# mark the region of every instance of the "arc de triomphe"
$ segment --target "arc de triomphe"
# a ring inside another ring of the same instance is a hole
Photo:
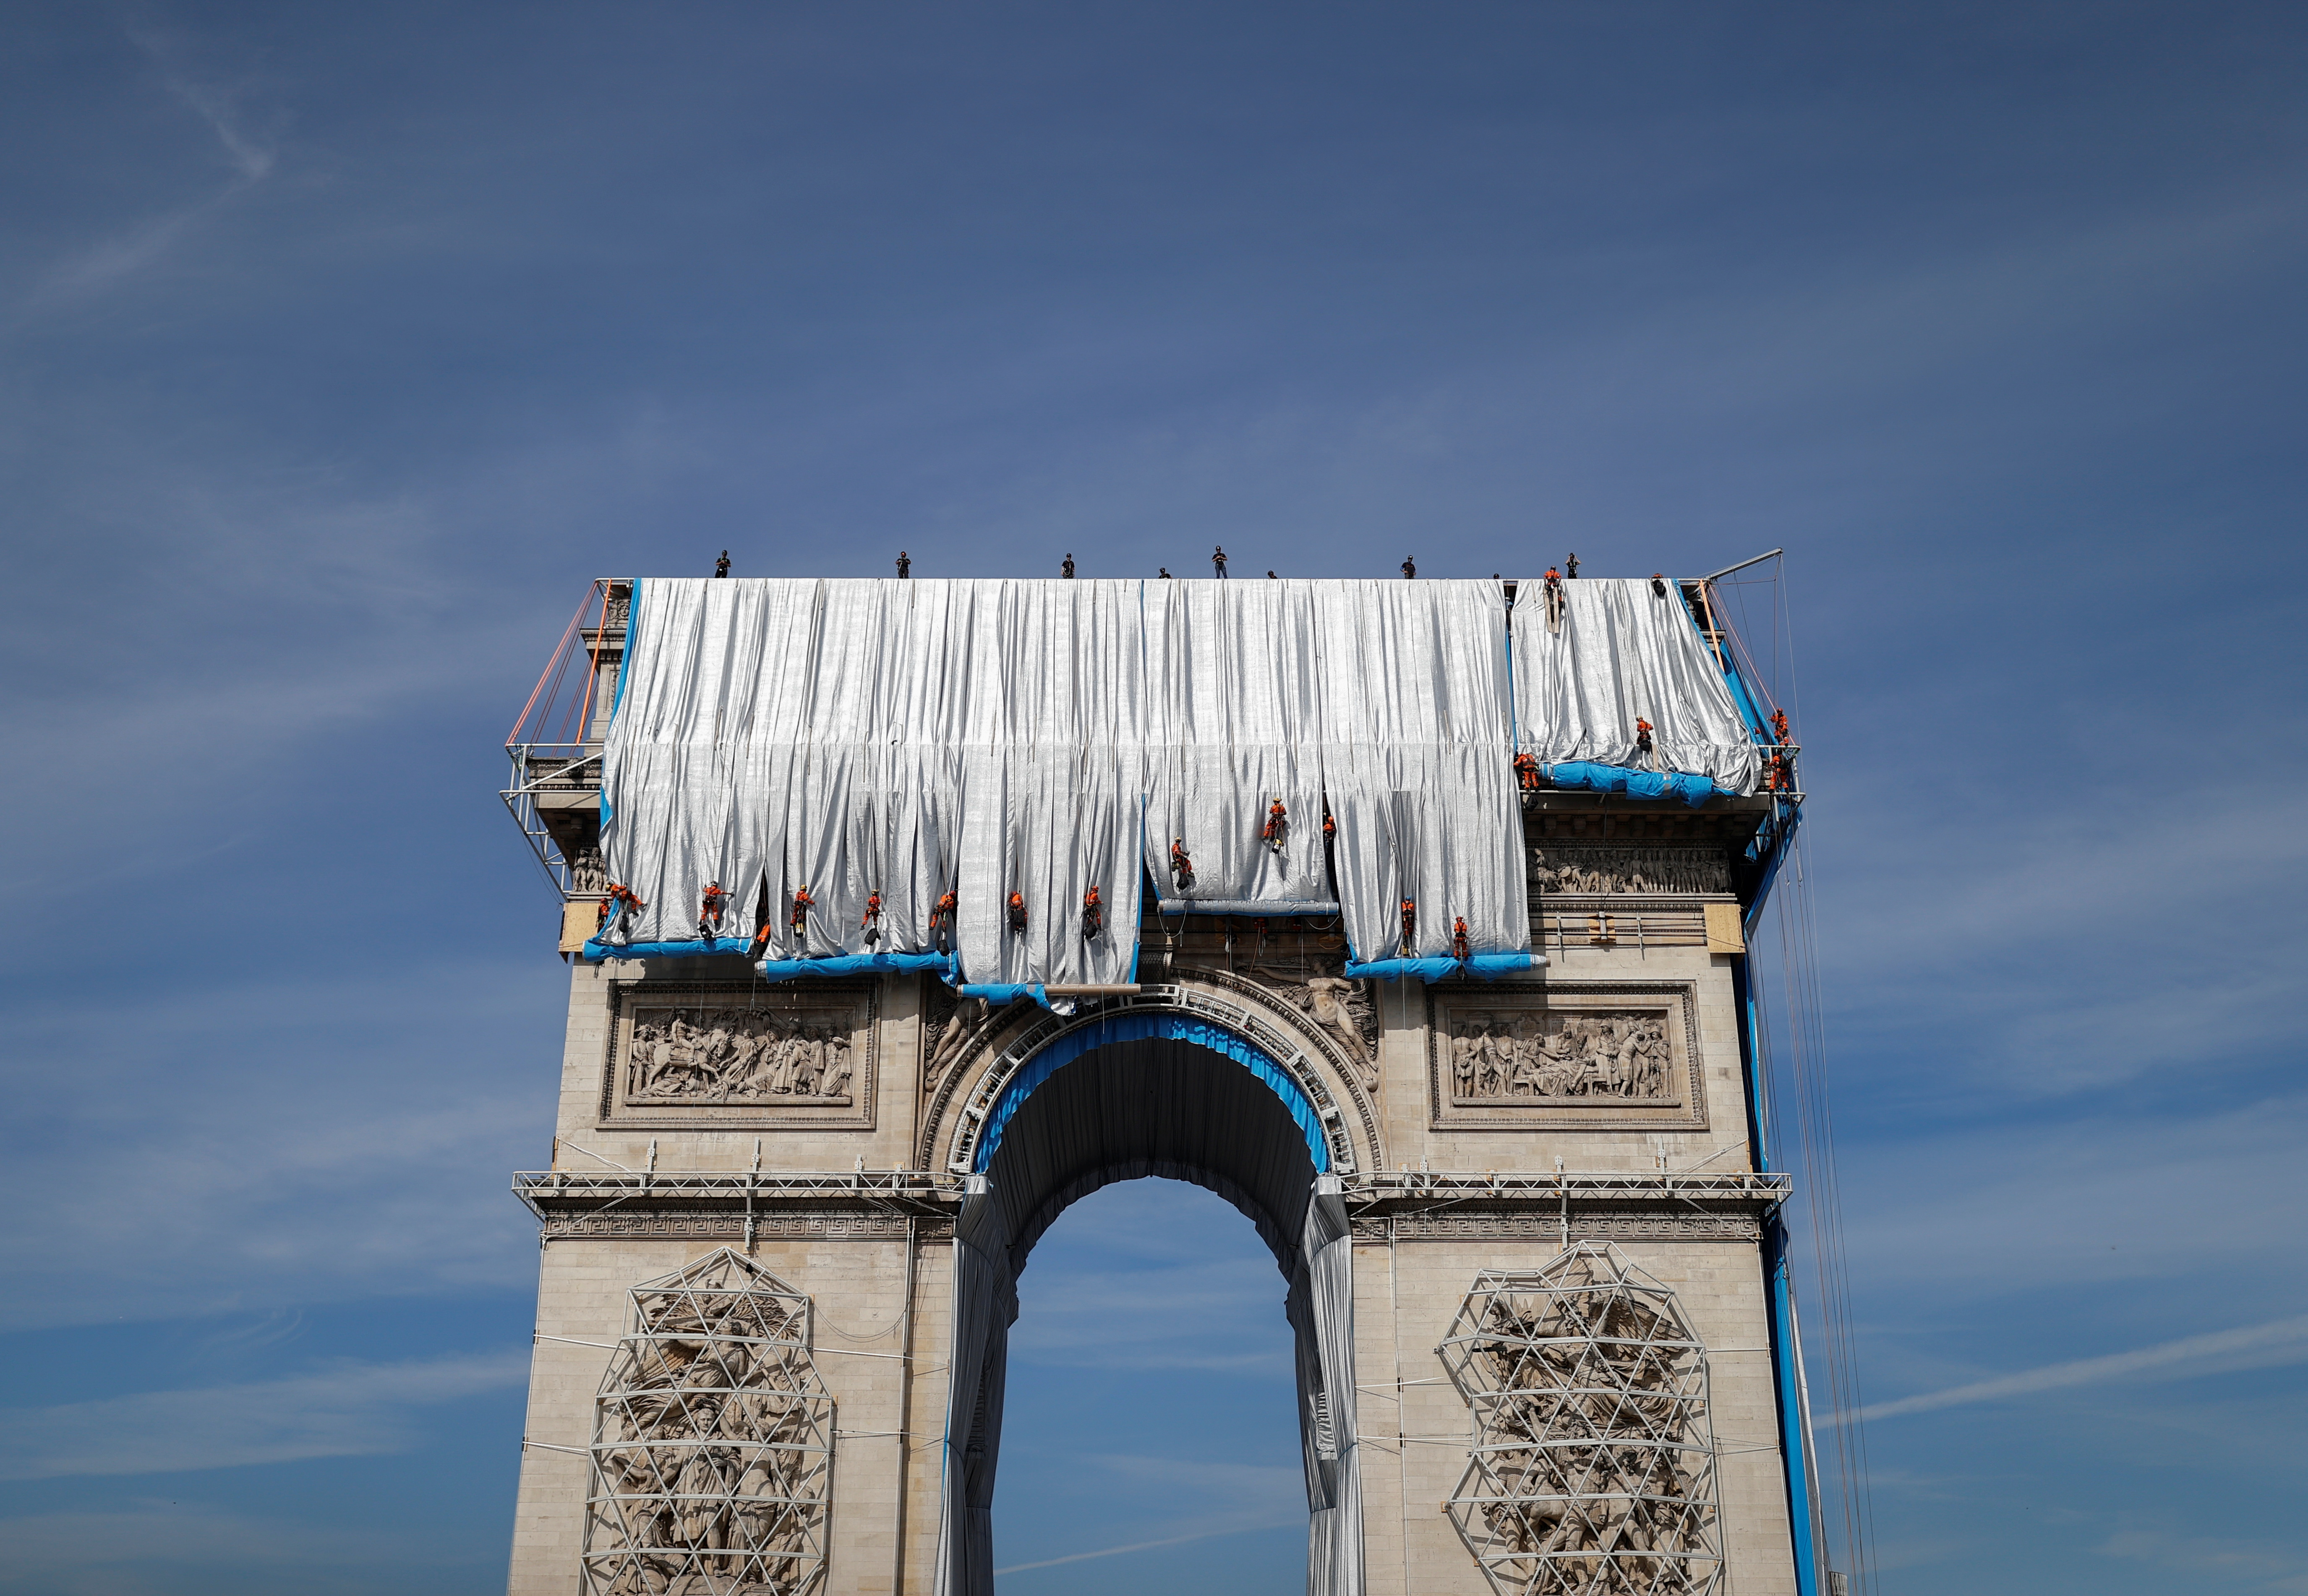
[[[542,1228],[538,1309],[511,1591],[987,1593],[1005,1348],[1018,1269],[1067,1205],[1110,1182],[1157,1175],[1201,1184],[1243,1211],[1289,1282],[1310,1514],[1310,1590],[1396,1596],[1589,1591],[1808,1592],[1806,1511],[1773,1215],[1787,1189],[1757,1147],[1743,934],[1789,804],[1767,785],[1679,798],[1616,790],[1560,761],[1508,788],[1520,951],[1489,963],[1408,928],[1394,966],[1355,958],[1350,910],[1163,895],[1160,847],[1095,934],[1134,945],[1121,979],[973,982],[933,906],[911,955],[811,931],[825,887],[748,868],[694,946],[635,931],[609,890],[680,892],[601,844],[602,763],[642,667],[630,585],[607,583],[572,639],[589,698],[564,743],[516,734],[513,802],[564,888],[572,980],[551,1167],[515,1178]],[[1328,794],[1341,823],[1317,860],[1347,897],[1348,804]]]

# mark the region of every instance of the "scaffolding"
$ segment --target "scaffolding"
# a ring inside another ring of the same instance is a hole
[[[630,579],[600,579],[592,583],[505,741],[511,777],[500,794],[544,871],[564,900],[600,896],[607,885],[599,849],[599,806],[604,740],[622,671],[632,589]]]
[[[1718,1588],[1723,1565],[1705,1347],[1685,1324],[1670,1290],[1628,1262],[1615,1246],[1580,1241],[1536,1273],[1480,1273],[1439,1352],[1472,1415],[1469,1463],[1444,1508],[1499,1596],[1701,1596]]]
[[[596,1400],[581,1564],[585,1596],[811,1596],[822,1583],[827,1555],[834,1412],[810,1351],[810,1299],[726,1246],[679,1271],[633,1288],[631,1329],[618,1344]]]

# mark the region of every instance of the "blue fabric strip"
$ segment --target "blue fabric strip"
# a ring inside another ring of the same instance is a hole
[[[866,955],[847,955],[792,960],[762,960],[754,966],[766,982],[780,982],[801,978],[928,971],[943,975],[952,974],[955,961],[952,954],[934,953],[880,953]]]
[[[1006,1006],[1022,998],[1030,1000],[1046,1008],[1050,1007],[1046,992],[1042,985],[1030,983],[966,983],[956,986],[955,990],[960,996],[983,999],[994,1006]]]
[[[1583,761],[1570,761],[1540,768],[1544,775],[1556,787],[1621,794],[1641,798],[1674,797],[1696,809],[1719,793],[1731,796],[1728,789],[1718,788],[1709,777],[1684,773],[1666,773]]]
[[[1711,657],[1717,657],[1735,705],[1752,734],[1760,742],[1770,743],[1772,740],[1762,717],[1750,696],[1741,671],[1728,649],[1718,656],[1712,647],[1706,644],[1704,630],[1687,594],[1678,588],[1687,616],[1694,631],[1701,636],[1704,651]]]
[[[1763,870],[1744,914],[1744,927],[1750,938],[1765,907],[1802,817],[1801,807],[1783,802],[1774,805],[1778,811],[1785,817],[1762,860]]]
[[[750,938],[729,938],[629,943],[606,942],[596,937],[586,941],[581,957],[590,963],[606,959],[723,955],[745,955],[750,947]]]
[[[986,1122],[975,1159],[976,1172],[985,1173],[1009,1123],[1030,1094],[1060,1068],[1092,1051],[1112,1043],[1148,1040],[1178,1041],[1202,1047],[1244,1066],[1278,1097],[1302,1133],[1316,1173],[1328,1171],[1328,1146],[1314,1109],[1293,1078],[1263,1051],[1234,1033],[1207,1021],[1179,1015],[1130,1014],[1115,1016],[1064,1035],[1038,1054],[1005,1085]]]
[[[621,657],[618,682],[613,699],[607,724],[603,734],[606,742],[608,728],[613,726],[633,670],[634,640],[638,635],[638,622],[642,582],[635,578],[629,591],[628,621],[625,643]],[[605,756],[601,788],[598,799],[599,817],[598,828],[605,831],[613,816],[613,806],[607,795]]]
[[[946,975],[953,969],[952,955],[931,953],[838,956],[813,959],[760,961],[754,967],[768,982],[928,970]],[[682,957],[746,954],[751,940],[743,938],[627,943],[606,942],[596,937],[586,943],[581,956],[590,963],[610,958]]]
[[[1360,963],[1348,962],[1342,973],[1347,979],[1374,978],[1391,981],[1410,975],[1429,982],[1469,974],[1492,982],[1501,976],[1546,965],[1545,956],[1527,953],[1477,954],[1465,961],[1446,957],[1398,958]]]

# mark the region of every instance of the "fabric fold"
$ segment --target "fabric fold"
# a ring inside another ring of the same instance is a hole
[[[1697,631],[1676,586],[1658,593],[1649,579],[1586,579],[1563,583],[1561,616],[1551,625],[1543,580],[1521,580],[1512,617],[1517,749],[1544,763],[1646,768],[1658,773],[1701,777],[1731,794],[1752,794],[1760,773],[1760,754],[1718,665]],[[1653,747],[1649,755],[1641,751],[1639,720],[1650,723]]]

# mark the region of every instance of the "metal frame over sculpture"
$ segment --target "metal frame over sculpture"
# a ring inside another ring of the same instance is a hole
[[[581,1588],[590,1596],[807,1596],[821,1586],[826,1562],[834,1414],[810,1351],[811,1300],[726,1246],[683,1269],[633,1288],[631,1328],[620,1343],[599,1392],[590,1447]]]
[[[1500,1596],[1701,1596],[1718,1588],[1723,1563],[1706,1348],[1683,1319],[1673,1291],[1630,1263],[1615,1245],[1580,1241],[1536,1273],[1480,1273],[1439,1352],[1472,1415],[1469,1462],[1445,1509]]]

